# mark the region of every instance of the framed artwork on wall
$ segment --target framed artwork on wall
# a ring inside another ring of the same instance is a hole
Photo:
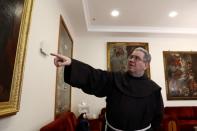
[[[71,86],[64,82],[64,69],[63,67],[61,68],[57,68],[56,83],[56,90],[55,107],[55,117],[63,112],[68,111],[70,111],[71,105]],[[71,57],[72,57],[73,47],[73,42],[72,38],[64,21],[62,16],[60,16],[59,36],[58,45],[58,53],[64,55]]]
[[[119,71],[123,72],[127,71],[127,61],[128,57],[132,52],[135,48],[140,47],[141,47],[149,51],[148,44],[149,43],[135,42],[107,42],[107,68],[109,71],[113,71],[115,72]],[[147,76],[150,77],[150,67],[146,72]]]
[[[32,6],[33,6],[33,0],[1,0],[0,3],[0,116],[5,116],[15,114],[19,111],[20,103],[21,90],[23,74],[23,70],[26,50],[28,31],[30,22]]]
[[[170,100],[188,100],[197,99],[197,56],[197,52],[169,51],[164,51],[163,53],[164,63],[165,81],[166,85],[167,99]]]

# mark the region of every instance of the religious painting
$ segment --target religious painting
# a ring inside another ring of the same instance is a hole
[[[188,100],[197,99],[197,56],[197,52],[191,52],[173,51],[165,51],[163,52],[165,75],[166,89],[167,95],[167,99],[170,100]]]
[[[19,110],[20,99],[23,74],[23,70],[25,57],[26,48],[28,32],[30,22],[32,6],[33,4],[33,0],[1,0],[0,3],[0,116],[5,116],[9,115],[16,114]]]
[[[56,86],[56,91],[55,108],[55,117],[62,113],[62,112],[69,111],[70,111],[71,105],[71,89],[70,85],[64,82],[64,69],[62,66],[61,68],[57,68]],[[69,57],[72,57],[73,43],[73,42],[72,38],[64,21],[62,16],[60,16],[59,36],[58,47],[58,53]]]
[[[140,47],[141,47],[149,51],[148,44],[149,43],[137,42],[108,42],[107,45],[107,69],[110,71],[119,72],[126,72],[127,70],[127,64],[129,55],[132,53],[135,48]],[[150,77],[150,68],[148,68],[146,72],[147,76]]]

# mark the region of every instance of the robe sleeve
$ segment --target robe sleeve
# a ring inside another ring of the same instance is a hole
[[[94,95],[98,97],[102,97],[106,96],[110,93],[113,86],[113,76],[114,76],[112,72],[103,71],[99,69],[95,69],[89,65],[86,64],[81,62],[74,59],[72,59],[72,62],[70,66],[65,66],[64,71],[64,81],[74,87],[81,88],[85,93]]]
[[[163,117],[164,108],[162,94],[161,96],[161,92],[160,90],[156,92],[155,97],[156,97],[155,100],[156,100],[155,105],[155,111],[154,111],[155,113],[153,119],[151,123],[151,125],[153,129],[153,131],[161,131],[162,129],[161,130],[161,125]]]

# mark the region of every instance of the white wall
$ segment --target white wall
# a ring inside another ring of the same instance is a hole
[[[0,119],[0,131],[37,131],[44,125],[54,119],[55,88],[56,69],[53,63],[53,59],[51,56],[45,57],[42,56],[39,51],[40,46],[40,42],[44,41],[47,47],[50,52],[57,52],[58,41],[59,27],[60,13],[62,14],[72,36],[74,36],[67,20],[63,5],[65,5],[63,0],[34,0],[34,6],[33,6],[31,22],[27,47],[23,80],[20,109],[18,113],[12,116]]]
[[[187,106],[195,105],[196,101],[195,100],[173,101],[167,101],[166,96],[165,80],[164,73],[163,55],[163,51],[197,51],[197,38],[191,37],[187,37],[185,38],[181,36],[180,38],[178,37],[173,37],[175,38],[169,37],[154,37],[150,38],[152,37],[137,38],[130,36],[132,37],[117,37],[119,36],[113,37],[108,37],[99,36],[95,37],[83,37],[79,38],[79,41],[76,41],[75,48],[75,57],[80,60],[89,64],[97,68],[106,69],[107,67],[107,50],[106,48],[107,44],[105,43],[110,42],[120,41],[127,42],[148,42],[149,44],[149,50],[152,55],[152,59],[150,67],[151,69],[151,78],[156,82],[162,87],[162,93],[164,101],[164,105],[167,106]],[[105,106],[105,100],[84,94],[78,89],[73,89],[72,96],[72,110],[76,112],[77,113],[76,109],[78,104],[82,101],[83,101],[87,102],[89,106],[90,104],[90,109],[91,113],[95,114],[99,113],[101,108]]]
[[[49,52],[57,52],[57,48],[59,28],[59,19],[60,13],[63,14],[64,19],[74,40],[74,57],[87,63],[97,68],[106,69],[107,65],[106,60],[106,43],[110,41],[126,41],[149,42],[149,48],[153,58],[151,65],[151,75],[152,79],[156,81],[159,85],[163,87],[162,93],[164,98],[165,106],[184,105],[194,105],[194,101],[166,101],[166,94],[164,76],[163,61],[162,50],[197,51],[197,39],[191,38],[153,38],[149,37],[143,38],[125,37],[121,37],[118,35],[115,37],[93,36],[89,37],[79,37],[76,39],[75,35],[72,31],[72,29],[66,14],[64,11],[64,0],[34,0],[34,5],[33,9],[26,55],[22,89],[20,109],[18,113],[15,115],[3,118],[0,119],[0,131],[37,131],[44,125],[49,122],[53,120],[54,116],[55,93],[55,89],[56,69],[53,64],[53,58],[49,56],[50,57],[44,57],[40,54],[39,50],[41,41],[44,41],[48,48]],[[90,106],[90,112],[95,114],[99,113],[101,108],[105,106],[105,98],[97,98],[93,96],[87,95],[81,92],[81,90],[72,88],[72,111],[77,112],[77,105],[83,101],[87,102]]]

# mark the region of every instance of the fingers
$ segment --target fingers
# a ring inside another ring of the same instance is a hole
[[[54,64],[57,66],[59,66],[58,62],[58,58],[54,58]]]
[[[56,67],[60,67],[62,64],[62,63],[64,60],[59,54],[51,53],[50,54],[51,56],[55,56],[54,61],[54,63]]]
[[[54,61],[55,66],[58,67],[64,66],[64,63],[58,61]]]
[[[59,60],[57,61],[62,61],[62,63],[65,59],[66,61],[66,57],[60,54],[50,53],[51,56],[55,56],[54,60],[55,59]]]
[[[52,53],[49,54],[52,56],[56,56],[58,54]]]
[[[54,60],[54,64],[58,67],[63,66],[64,60],[59,58],[60,57],[55,57]]]
[[[55,56],[54,61],[55,66],[59,67],[62,66],[67,66],[71,64],[71,59],[68,57],[60,54],[50,53],[51,56]]]
[[[49,54],[52,56],[54,56],[60,58],[64,58],[64,56],[59,54],[51,53]]]

